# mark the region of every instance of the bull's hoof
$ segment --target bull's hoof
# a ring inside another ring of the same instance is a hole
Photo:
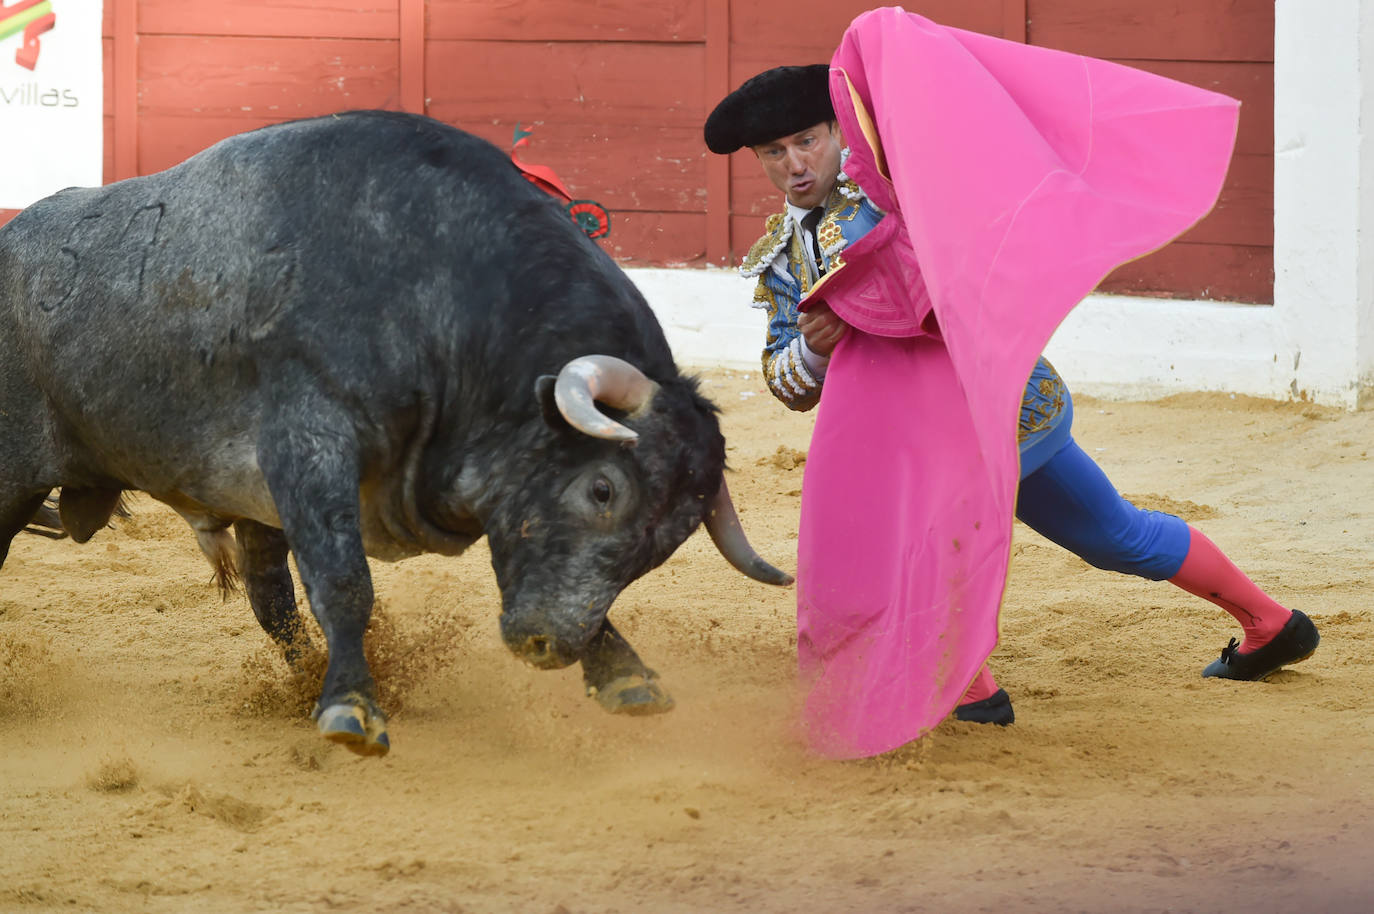
[[[371,712],[361,705],[348,703],[337,703],[317,711],[316,717],[319,730],[326,739],[339,744],[359,755],[379,757],[388,753],[390,746],[385,727],[385,717],[375,710]]]
[[[674,700],[662,687],[656,679],[634,674],[615,678],[601,688],[589,687],[588,692],[604,710],[610,713],[637,716],[644,716],[669,712],[675,705]]]

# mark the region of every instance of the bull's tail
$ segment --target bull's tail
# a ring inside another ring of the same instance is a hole
[[[222,599],[227,600],[241,589],[242,582],[239,570],[241,551],[237,541],[226,526],[218,529],[208,530],[196,529],[197,542],[209,561],[214,571],[213,580],[220,592]]]

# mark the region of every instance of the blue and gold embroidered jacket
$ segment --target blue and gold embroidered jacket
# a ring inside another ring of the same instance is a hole
[[[800,238],[789,215],[785,212],[768,217],[765,235],[755,242],[739,270],[744,277],[757,278],[753,306],[768,311],[768,328],[762,360],[763,376],[772,394],[791,409],[804,411],[813,408],[820,398],[821,379],[814,377],[802,359],[797,305],[812,287]],[[825,204],[825,211],[816,232],[826,266],[843,248],[871,230],[884,216],[864,195],[857,185],[841,173]]]
[[[768,218],[765,234],[752,246],[739,271],[744,277],[757,278],[753,306],[767,310],[768,323],[762,361],[764,378],[772,394],[792,410],[806,411],[818,404],[823,382],[808,369],[801,355],[801,335],[797,327],[798,305],[812,287],[800,236],[786,211]],[[1072,408],[1069,390],[1051,364],[1041,355],[1029,377],[1023,397],[1018,429],[1022,478],[1041,466],[1069,439]],[[838,253],[875,227],[885,214],[869,201],[857,184],[840,173],[816,232],[827,270]]]

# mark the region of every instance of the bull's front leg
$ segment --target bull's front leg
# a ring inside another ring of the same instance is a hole
[[[304,659],[317,652],[305,630],[295,599],[294,585],[288,563],[289,546],[283,531],[249,520],[239,520],[234,526],[241,556],[240,575],[252,609],[261,627],[283,650],[285,658],[293,668],[299,667]]]
[[[607,619],[591,641],[582,659],[583,675],[588,695],[595,698],[603,709],[611,713],[642,715],[665,713],[674,707],[675,702],[659,683],[656,672],[647,667],[629,644]]]
[[[265,433],[259,447],[259,462],[274,499],[287,543],[295,557],[310,607],[326,638],[329,658],[323,685],[314,713],[321,734],[361,755],[383,756],[389,749],[385,715],[377,703],[375,684],[364,655],[363,638],[369,619],[374,595],[360,530],[359,475],[356,447],[351,434],[285,424],[274,434]]]

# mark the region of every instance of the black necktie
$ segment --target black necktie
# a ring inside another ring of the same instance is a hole
[[[802,220],[802,228],[809,233],[811,238],[811,249],[818,274],[825,275],[825,265],[819,244],[817,229],[820,220],[824,213],[824,206],[819,206],[810,210]]]

